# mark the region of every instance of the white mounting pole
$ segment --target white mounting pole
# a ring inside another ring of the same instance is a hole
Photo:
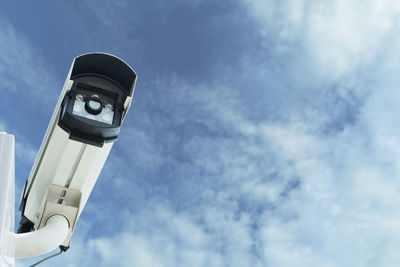
[[[6,133],[0,132],[0,267],[6,266],[11,267],[15,264],[15,258],[21,258],[37,256],[48,252],[56,248],[64,242],[68,235],[70,226],[68,221],[64,216],[55,214],[50,217],[46,222],[44,227],[39,230],[27,233],[19,234],[14,234],[14,200],[15,190],[14,186],[15,180],[14,166],[15,162],[14,155],[14,136]]]
[[[15,262],[14,257],[14,245],[13,240],[9,238],[9,233],[14,231],[14,213],[15,207],[14,201],[15,191],[14,184],[15,180],[14,167],[14,136],[0,131],[0,265],[1,267],[5,266],[10,267],[14,266]]]
[[[23,258],[37,256],[51,251],[55,249],[62,244],[67,237],[69,232],[69,225],[68,221],[64,216],[60,215],[54,215],[48,219],[45,227],[33,232],[19,234],[11,233],[11,237],[14,239],[15,247],[15,258]]]

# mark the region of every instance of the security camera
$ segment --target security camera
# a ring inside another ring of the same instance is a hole
[[[101,171],[114,142],[118,138],[121,125],[131,104],[137,75],[130,66],[120,59],[112,55],[101,53],[92,53],[79,56],[74,59],[32,169],[24,187],[19,208],[21,216],[18,233],[26,233],[39,230],[55,220],[55,216],[61,216],[65,218],[68,224],[68,235],[61,245],[68,248],[74,228]]]

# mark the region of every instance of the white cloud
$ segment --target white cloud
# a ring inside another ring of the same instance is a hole
[[[25,162],[26,165],[29,166],[33,163],[36,157],[37,151],[36,149],[32,147],[32,146],[28,141],[24,140],[18,139],[18,133],[17,135],[17,139],[15,144],[16,154],[17,158],[23,162]]]
[[[287,54],[293,56],[291,64],[300,64],[307,67],[311,73],[329,81],[351,75],[355,71],[366,67],[372,61],[376,60],[383,46],[387,45],[387,40],[396,37],[399,28],[398,17],[400,13],[400,5],[395,1],[340,1],[327,2],[313,1],[287,1],[283,2],[270,0],[260,0],[256,1],[247,1],[250,14],[255,17],[265,38],[265,46],[273,49],[275,55],[283,55]],[[304,73],[305,69],[300,71]]]
[[[41,56],[37,54],[38,50],[34,48],[32,44],[20,34],[16,32],[12,25],[4,19],[0,17],[0,79],[1,83],[0,87],[4,91],[15,95],[15,99],[9,100],[9,102],[16,101],[25,101],[26,104],[33,105],[37,108],[38,105],[34,105],[32,99],[40,103],[39,107],[42,109],[49,103],[54,103],[58,92],[58,87],[50,70],[52,66],[45,66]],[[8,97],[4,94],[3,101]]]

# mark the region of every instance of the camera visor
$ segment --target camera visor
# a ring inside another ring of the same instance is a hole
[[[126,63],[115,57],[105,54],[96,53],[81,56],[75,60],[73,69],[70,78],[73,82],[70,89],[66,94],[63,100],[58,125],[68,133],[70,139],[101,147],[107,142],[112,142],[118,139],[119,134],[122,121],[130,103],[128,97],[132,97],[136,76],[134,72]]]

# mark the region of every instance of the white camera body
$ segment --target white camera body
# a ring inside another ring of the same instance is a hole
[[[21,219],[18,233],[24,233],[42,228],[46,223],[47,219],[56,214],[62,215],[68,219],[70,232],[68,238],[61,244],[67,248],[77,220],[83,209],[96,182],[114,142],[118,137],[121,124],[131,104],[132,98],[137,77],[135,72],[125,62],[114,56],[102,53],[93,53],[80,56],[74,59],[34,164],[24,188],[20,203]]]

